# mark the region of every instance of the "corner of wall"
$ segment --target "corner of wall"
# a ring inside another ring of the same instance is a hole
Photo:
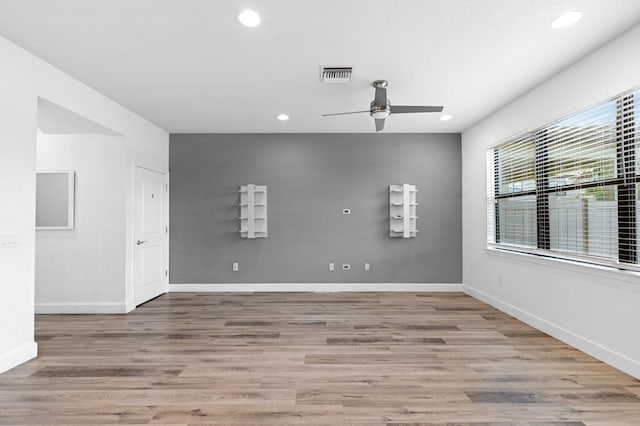
[[[21,346],[3,354],[0,354],[0,374],[21,364],[37,356],[37,344],[35,341]]]

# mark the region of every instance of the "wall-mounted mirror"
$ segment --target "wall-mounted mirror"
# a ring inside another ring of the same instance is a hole
[[[36,230],[70,230],[74,229],[74,218],[75,176],[74,171],[39,171],[36,175]]]

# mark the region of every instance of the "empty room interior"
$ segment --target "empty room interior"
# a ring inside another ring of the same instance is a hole
[[[320,2],[288,0],[0,0],[0,424],[284,424],[461,425],[514,424],[603,426],[640,424],[640,5],[639,0],[327,0]]]

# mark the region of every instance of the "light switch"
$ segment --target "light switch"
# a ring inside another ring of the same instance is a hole
[[[17,247],[21,245],[21,243],[20,236],[16,234],[2,234],[4,235],[0,235],[0,247],[4,248]]]

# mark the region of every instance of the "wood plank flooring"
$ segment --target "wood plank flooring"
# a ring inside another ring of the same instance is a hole
[[[0,376],[0,425],[36,424],[255,424],[488,425],[640,425],[640,382],[462,293],[171,293],[149,302],[127,315],[37,315],[36,333],[40,357]]]

